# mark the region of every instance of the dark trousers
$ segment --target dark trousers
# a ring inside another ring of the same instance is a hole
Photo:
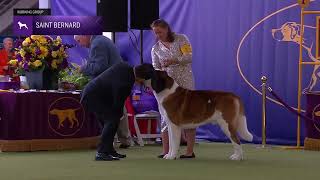
[[[97,149],[97,152],[102,153],[110,154],[111,153],[116,152],[113,146],[113,141],[119,125],[120,119],[122,117],[123,113],[123,109],[122,108],[118,108],[120,109],[113,110],[113,112],[109,114],[101,114],[95,113],[96,118],[100,123],[102,127],[102,131],[100,139],[100,142]]]

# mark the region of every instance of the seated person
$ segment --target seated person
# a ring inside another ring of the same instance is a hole
[[[131,91],[130,97],[126,100],[126,107],[128,111],[128,113],[132,114],[136,114],[143,113],[149,111],[157,111],[158,113],[158,104],[156,99],[153,94],[152,89],[150,89],[142,84],[136,82],[133,87]],[[139,128],[141,133],[147,133],[148,129],[148,121],[138,121]],[[136,135],[136,134],[134,126],[133,117],[129,117],[129,128],[132,135]],[[151,126],[151,131],[152,133],[156,133],[157,127],[157,123],[156,121],[152,121]]]
[[[131,92],[131,99],[132,105],[135,111],[135,113],[142,113],[148,111],[158,111],[158,104],[153,94],[152,89],[150,89],[142,84],[136,83],[135,83]]]
[[[4,48],[1,50],[0,51],[0,75],[6,75],[6,71],[8,70],[8,66],[7,64],[11,58],[12,59],[14,57],[13,46],[14,45],[13,40],[12,38],[5,38],[3,41]]]

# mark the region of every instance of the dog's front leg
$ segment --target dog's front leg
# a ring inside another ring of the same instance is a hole
[[[169,153],[163,158],[168,159],[175,159],[177,158],[180,144],[181,134],[181,128],[170,122],[166,123],[168,124],[169,144]]]
[[[172,128],[166,120],[168,133],[169,146],[169,150],[167,154],[162,158],[167,159],[171,156],[169,155],[172,154],[172,145],[173,147],[172,142],[173,142],[172,139],[172,129],[170,128]]]

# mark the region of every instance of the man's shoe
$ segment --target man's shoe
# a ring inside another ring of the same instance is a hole
[[[128,149],[130,146],[131,145],[125,144],[120,144],[119,148],[124,149]]]
[[[126,158],[126,155],[124,154],[120,154],[116,152],[111,153],[109,154],[113,156],[113,157],[120,158]]]
[[[108,161],[121,160],[117,157],[115,157],[110,154],[100,153],[96,153],[95,160],[98,161]]]

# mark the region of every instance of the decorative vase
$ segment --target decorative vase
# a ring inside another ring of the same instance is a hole
[[[29,88],[30,89],[42,89],[43,87],[43,67],[42,69],[35,71],[25,72],[26,77]]]
[[[20,87],[23,89],[29,89],[29,88],[26,76],[20,76]]]

